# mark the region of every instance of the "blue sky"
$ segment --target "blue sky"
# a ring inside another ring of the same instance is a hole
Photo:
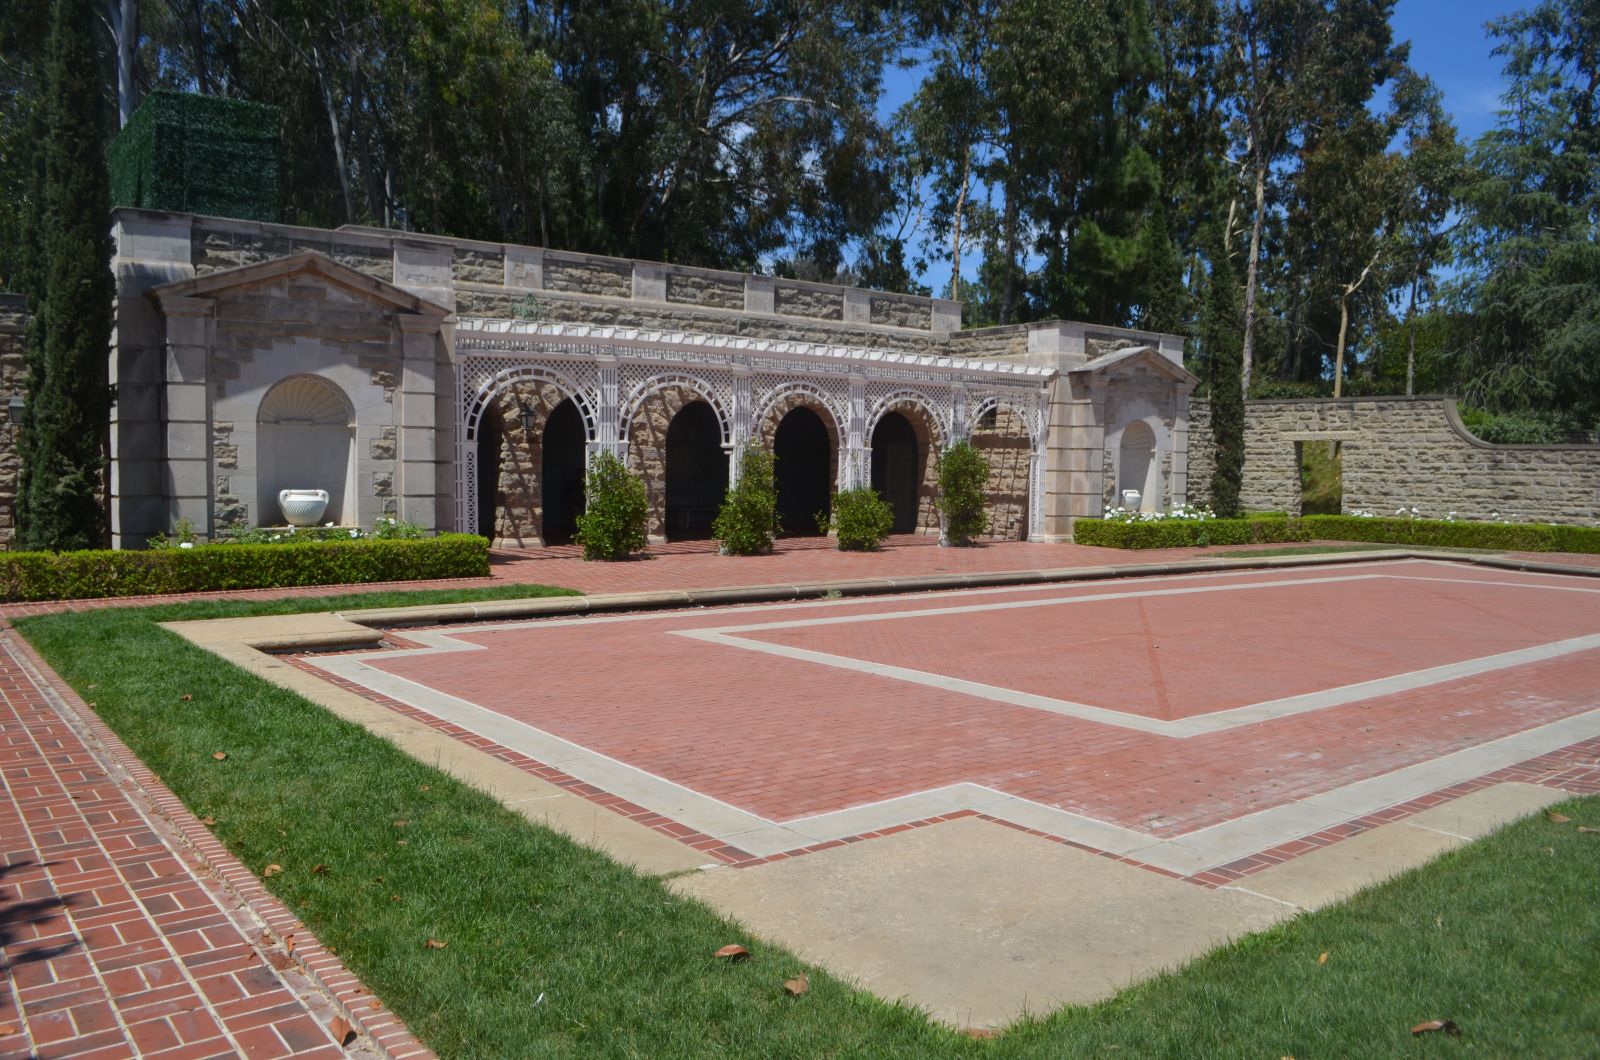
[[[1499,60],[1491,55],[1492,44],[1482,27],[1488,21],[1532,5],[1511,0],[1398,0],[1393,19],[1395,39],[1411,41],[1411,65],[1437,82],[1463,138],[1470,141],[1493,126],[1503,87]],[[887,115],[911,96],[921,76],[920,69],[889,71],[881,110]],[[949,263],[936,262],[919,278],[941,295],[949,291]],[[969,256],[964,262],[963,275],[974,279],[976,262]],[[912,258],[921,252],[913,247]]]

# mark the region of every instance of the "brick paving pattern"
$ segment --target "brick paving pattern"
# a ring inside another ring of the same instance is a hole
[[[1320,793],[1593,709],[1600,684],[1600,649],[1478,674],[1216,733],[1175,739],[923,685],[674,636],[672,631],[818,616],[867,615],[928,604],[918,599],[849,601],[824,608],[683,612],[612,622],[536,623],[498,631],[458,632],[459,639],[490,650],[369,659],[378,668],[456,696],[779,823],[965,781],[1165,838]],[[1295,634],[1285,644],[1308,644],[1330,631],[1340,655],[1382,654],[1389,629],[1384,588],[1414,583],[1385,580],[1353,583],[1339,613],[1351,626],[1325,630],[1318,586],[1199,594],[1187,619],[1198,631],[1246,628],[1265,617]],[[1505,589],[1501,600],[1471,581],[1532,582],[1539,576],[1460,570],[1450,581],[1426,583],[1436,595],[1431,611],[1416,602],[1398,617],[1407,627],[1473,621],[1526,624],[1534,641],[1600,631],[1594,594]],[[1061,606],[1080,628],[1036,640],[1026,624],[1012,626],[1014,639],[1057,660],[1055,694],[1071,698],[1078,672],[1150,674],[1152,644],[1181,645],[1186,627],[1156,624],[1141,636],[1098,642],[1101,603]],[[1324,661],[1322,655],[1287,649],[1172,678],[1198,686],[1200,701],[1237,702],[1236,684],[1255,694],[1293,694]],[[1321,571],[1163,579],[1160,586],[1295,581],[1326,575]],[[1049,587],[1048,595],[1068,597],[1157,585],[1145,581]],[[947,666],[983,664],[965,640],[943,637]],[[1034,591],[937,598],[940,603],[1038,599]],[[1385,573],[1436,576],[1455,568],[1420,563],[1382,565]],[[1288,594],[1301,614],[1265,613],[1277,593]],[[922,618],[870,624],[913,631]]]
[[[217,1056],[275,1057],[426,1056],[428,1052],[290,915],[52,674],[10,630],[0,630],[0,912],[0,949],[8,975],[0,997],[0,1056],[191,1058]],[[326,1025],[339,1011],[315,983],[334,992],[352,1023],[368,1035],[342,1050]],[[298,941],[290,958],[283,939]]]

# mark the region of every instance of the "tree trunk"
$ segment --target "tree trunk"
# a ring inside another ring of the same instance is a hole
[[[1266,174],[1266,163],[1259,159],[1255,169],[1254,192],[1254,215],[1252,221],[1249,255],[1247,266],[1241,372],[1241,393],[1247,397],[1251,381],[1258,280],[1258,266],[1262,228],[1264,223],[1264,205]]]
[[[135,75],[135,57],[137,49],[139,6],[138,0],[116,0],[112,9],[112,20],[117,52],[117,97],[119,117],[119,128],[127,125],[138,103]]]
[[[1347,289],[1341,294],[1340,305],[1340,322],[1336,346],[1335,371],[1333,394],[1334,399],[1339,399],[1342,395],[1342,379],[1349,318],[1348,302],[1351,292]]]
[[[999,324],[1006,325],[1014,322],[1017,289],[1016,276],[1017,272],[1018,238],[1017,232],[1018,218],[1014,180],[1008,179],[1004,186],[1005,202],[1003,216],[1003,237],[1004,273],[999,311]]]
[[[353,201],[347,164],[344,140],[335,100],[325,65],[319,49],[313,47],[311,52],[327,116],[329,121],[347,223],[354,223]]]
[[[953,227],[952,260],[952,271],[950,293],[950,300],[958,300],[961,263],[961,247],[963,212],[970,181],[971,146],[968,145],[964,158],[961,188],[955,208]]]

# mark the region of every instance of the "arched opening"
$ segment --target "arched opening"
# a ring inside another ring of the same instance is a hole
[[[814,536],[825,532],[818,526],[817,515],[828,511],[831,491],[830,454],[833,448],[826,425],[814,410],[800,405],[790,410],[778,424],[773,442],[778,511],[785,536]]]
[[[1122,435],[1118,465],[1116,504],[1122,505],[1126,490],[1139,491],[1138,509],[1148,511],[1161,510],[1161,500],[1157,481],[1156,438],[1150,427],[1142,421],[1135,421],[1126,427]]]
[[[351,526],[358,524],[357,493],[353,486],[355,434],[353,409],[338,386],[318,376],[293,376],[274,385],[263,398],[257,417],[257,525],[283,526],[286,520],[279,504],[279,492],[285,489],[321,489],[330,495],[322,521]]]
[[[542,535],[546,545],[571,543],[577,528],[577,517],[583,512],[586,441],[583,421],[575,403],[569,398],[561,402],[549,415],[544,429],[541,476]]]
[[[479,421],[476,438],[477,452],[477,525],[472,528],[474,532],[493,541],[498,537],[497,529],[501,499],[500,486],[504,425],[498,402],[490,402],[484,409]]]
[[[871,486],[884,497],[894,513],[893,532],[898,533],[914,532],[917,526],[919,500],[918,485],[922,478],[922,455],[915,431],[908,419],[899,412],[891,411],[883,415],[874,430],[871,441]]]
[[[665,530],[668,541],[710,538],[713,522],[728,487],[728,461],[721,444],[721,429],[715,412],[707,402],[695,401],[684,406],[673,418],[667,430],[665,448]]]

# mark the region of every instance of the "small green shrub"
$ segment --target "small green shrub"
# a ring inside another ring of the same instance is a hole
[[[612,453],[601,453],[591,462],[586,476],[585,489],[586,509],[577,519],[576,540],[583,545],[585,560],[623,560],[647,547],[648,500],[642,478],[630,472],[622,460]]]
[[[892,530],[894,517],[892,507],[871,487],[858,487],[836,493],[833,497],[831,513],[821,512],[817,515],[819,526],[836,534],[839,550],[852,551],[875,551]]]
[[[1074,522],[1073,541],[1078,544],[1127,549],[1146,549],[1307,541],[1313,537],[1298,519],[1270,518],[1186,520],[1172,519],[1130,522],[1080,518]]]
[[[988,519],[985,510],[985,488],[989,473],[988,465],[980,453],[968,442],[962,440],[941,453],[938,465],[939,507],[945,539],[950,544],[964,546],[987,528]]]
[[[0,554],[0,598],[8,602],[136,596],[210,591],[488,576],[489,568],[487,540],[475,535],[450,534],[419,540],[354,540],[276,544],[187,544],[152,550],[101,550],[55,553],[25,552]]]
[[[713,525],[713,535],[726,555],[753,555],[770,551],[781,524],[777,511],[777,497],[775,479],[775,456],[752,444],[741,454],[738,483],[729,489]]]

